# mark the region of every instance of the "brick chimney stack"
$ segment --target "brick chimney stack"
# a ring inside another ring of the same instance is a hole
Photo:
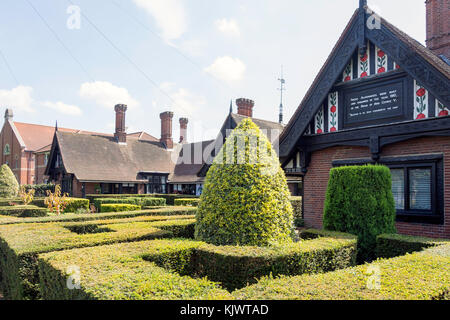
[[[126,142],[126,136],[125,119],[125,115],[127,108],[127,106],[123,104],[117,104],[115,107],[116,117],[115,130],[114,137],[118,143],[122,143],[125,144]]]
[[[187,143],[187,128],[188,122],[189,122],[187,118],[181,118],[179,119],[180,127],[180,139],[179,143],[183,143],[183,144]]]
[[[171,112],[167,111],[160,114],[161,124],[161,137],[160,142],[164,144],[165,145],[167,149],[173,149],[172,127],[172,119],[174,114]]]
[[[426,0],[426,14],[427,36],[426,44],[429,49],[433,51],[437,55],[444,55],[448,58],[450,58],[450,4],[449,0]]]
[[[238,107],[238,114],[244,116],[249,117],[253,117],[253,113],[254,101],[247,99],[241,98],[236,100],[236,104]]]

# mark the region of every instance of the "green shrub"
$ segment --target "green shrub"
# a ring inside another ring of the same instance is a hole
[[[388,167],[376,165],[377,166],[370,165],[368,166],[354,166],[334,168],[330,171],[330,177],[324,206],[323,227],[328,230],[347,232],[358,236],[358,261],[364,261],[373,259],[375,255],[376,239],[377,236],[384,233],[395,233],[395,218],[396,214],[395,205],[391,189],[391,175]]]
[[[102,204],[100,208],[100,212],[119,212],[136,211],[141,209],[141,207],[137,205],[129,204]]]
[[[197,207],[199,203],[200,200],[198,199],[189,199],[183,198],[181,199],[175,199],[174,201],[174,205],[177,206],[188,206]]]
[[[448,299],[450,284],[450,245],[435,247],[421,252],[385,260],[379,260],[372,263],[327,273],[292,277],[283,276],[277,279],[269,277],[263,278],[256,284],[234,292],[233,295],[240,300],[263,300],[267,299],[280,300],[421,300]],[[379,272],[379,288],[376,287],[377,273]]]
[[[356,265],[356,249],[357,243],[356,238],[350,239],[341,239],[323,238],[285,245],[279,247],[221,246],[205,245],[196,249],[196,266],[194,270],[197,276],[202,277],[206,276],[213,281],[221,282],[223,286],[229,290],[240,288],[255,282],[263,276],[271,275],[296,275],[307,273],[327,272]]]
[[[74,213],[78,211],[80,209],[89,210],[89,201],[88,199],[74,198],[68,198],[69,202],[64,211],[64,213]]]
[[[10,216],[21,217],[42,217],[47,216],[47,209],[38,207],[33,205],[19,205],[17,206],[12,206],[0,207],[0,215]]]
[[[144,207],[155,207],[162,206],[160,207],[166,206],[166,199],[162,198],[144,197],[145,198],[140,198],[140,203],[138,204]]]
[[[293,216],[293,210],[289,199],[290,195],[284,173],[279,162],[278,157],[267,138],[250,119],[244,119],[228,138],[208,172],[197,213],[196,239],[217,245],[253,245],[260,246],[285,243],[291,243],[294,235]]]
[[[184,219],[178,222],[182,226],[178,228],[175,221],[169,221],[165,224],[159,221],[145,222],[139,222],[129,221],[112,224],[90,223],[71,223],[67,224],[59,223],[37,223],[0,225],[0,257],[1,283],[2,293],[9,299],[34,299],[39,298],[37,268],[37,254],[41,253],[86,247],[97,246],[121,242],[128,242],[161,238],[175,237],[173,232],[169,231],[171,227],[176,233],[183,229],[190,229],[189,224],[193,224],[193,220],[188,222]],[[168,230],[161,230],[164,226]]]
[[[167,206],[168,205],[174,206],[175,204],[175,200],[178,199],[182,198],[183,199],[199,199],[199,197],[198,196],[190,195],[169,194],[155,194],[154,196],[166,199]]]
[[[0,167],[0,197],[5,198],[17,197],[19,190],[19,184],[15,176],[11,170],[8,165],[5,164]]]
[[[201,244],[197,242],[185,240],[155,240],[136,243],[127,243],[49,253],[39,255],[39,271],[43,298],[50,300],[75,300],[86,299],[109,300],[199,300],[234,299],[231,295],[217,284],[206,279],[194,279],[171,272],[143,259],[149,255],[153,256],[161,255],[167,263],[172,256],[173,266],[182,269],[179,264],[183,262],[182,256],[189,260],[193,249]],[[68,267],[72,265],[77,265],[81,268],[80,290],[69,290],[66,285],[68,277]],[[184,265],[190,265],[187,260]]]
[[[46,197],[47,195],[47,191],[51,191],[53,193],[55,190],[55,185],[53,184],[40,184],[36,185],[25,185],[26,192],[27,191],[31,190],[29,189],[34,189],[35,191],[35,196],[38,197]]]
[[[423,250],[423,249],[436,246],[441,245],[446,242],[449,244],[450,240],[436,239],[427,238],[423,237],[418,237],[395,234],[385,234],[377,236],[376,253],[377,258],[389,258],[403,255],[414,252]]]
[[[304,225],[299,225],[303,223],[302,204],[302,197],[300,196],[292,196],[291,198],[290,196],[290,201],[293,208],[294,220],[296,227],[300,227]]]
[[[187,207],[166,207],[164,208],[154,208],[147,210],[124,212],[115,212],[92,214],[69,214],[58,216],[50,216],[38,218],[21,218],[0,216],[0,225],[23,223],[40,223],[63,222],[80,222],[84,221],[107,220],[120,219],[138,217],[144,217],[160,216],[171,217],[181,216],[190,217],[196,213],[196,209]]]

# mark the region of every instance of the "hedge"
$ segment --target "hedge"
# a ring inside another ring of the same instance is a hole
[[[356,239],[343,239],[321,238],[277,247],[255,247],[221,246],[206,245],[199,247],[196,251],[196,275],[201,277],[206,276],[213,281],[221,282],[226,289],[233,290],[257,282],[257,279],[270,274],[276,275],[297,275],[307,273],[327,272],[356,265]]]
[[[302,203],[302,197],[300,196],[292,196],[291,198],[290,196],[290,201],[293,208],[294,220],[295,226],[298,227],[302,227],[303,225]]]
[[[153,226],[153,222],[129,222],[103,225],[99,224],[92,224],[87,228],[83,223],[77,224],[50,223],[0,225],[0,270],[2,270],[2,290],[6,298],[11,299],[39,298],[36,260],[39,253],[63,250],[67,249],[101,245],[122,242],[127,242],[175,236],[170,230],[172,229],[179,233],[180,228],[172,221],[167,221],[166,230],[162,230],[163,225],[159,223],[158,227]],[[187,224],[185,220],[180,220],[180,224],[187,228],[193,228]],[[97,233],[99,228],[107,232]],[[84,233],[79,230],[86,232],[90,231],[95,233]]]
[[[42,217],[47,216],[47,209],[38,207],[33,205],[18,205],[16,206],[12,206],[0,207],[0,215],[10,216],[21,217]]]
[[[53,300],[78,300],[83,299],[116,300],[194,300],[233,299],[232,295],[215,283],[205,279],[194,279],[190,277],[178,275],[143,259],[144,256],[162,254],[166,256],[175,256],[181,252],[188,252],[200,245],[198,242],[186,240],[155,240],[136,243],[126,243],[48,253],[39,255],[39,268],[40,282],[43,298]],[[80,275],[80,289],[71,290],[67,289],[68,269],[70,265],[77,265],[82,271]]]
[[[123,198],[136,197],[140,198],[145,197],[151,197],[162,198],[166,200],[166,204],[172,206],[174,205],[174,201],[175,199],[184,198],[199,198],[198,196],[190,195],[168,194],[91,194],[86,196],[86,198],[92,202],[96,199],[105,198],[113,199],[111,198]]]
[[[290,194],[284,172],[281,167],[278,157],[266,135],[262,133],[257,125],[248,118],[241,121],[237,128],[232,131],[207,173],[203,190],[197,213],[196,239],[216,245],[238,245],[263,246],[292,243],[294,236],[293,209],[289,200]]]
[[[200,201],[200,199],[191,199],[184,198],[180,199],[175,199],[174,201],[174,205],[177,206],[188,206],[197,207]]]
[[[256,284],[234,292],[233,296],[238,299],[259,300],[271,299],[276,300],[421,300],[450,299],[450,293],[450,244],[429,249],[425,251],[390,259],[378,260],[373,263],[322,274],[307,275],[292,277],[283,276],[276,279],[265,277]],[[380,271],[378,280],[373,273]],[[379,287],[376,286],[379,278]]]
[[[0,197],[15,197],[18,195],[19,189],[19,184],[15,176],[8,165],[7,164],[3,164],[0,168]]]
[[[39,184],[37,185],[24,185],[27,192],[31,189],[34,189],[35,191],[35,196],[38,197],[46,197],[47,195],[47,191],[55,192],[55,185],[53,184]]]
[[[195,215],[196,208],[182,207],[167,207],[163,208],[154,208],[147,210],[124,212],[116,212],[92,214],[68,214],[57,216],[50,216],[38,218],[21,218],[1,216],[0,224],[35,223],[67,222],[76,222],[100,220],[119,219],[138,217],[157,216],[190,216]]]
[[[392,183],[390,170],[388,167],[379,165],[368,165],[366,166],[352,166],[335,168],[331,169],[324,206],[323,225],[324,229],[328,230],[346,232],[353,234],[358,235],[358,261],[369,261],[375,257],[376,237],[381,234],[386,233],[396,233],[395,224],[396,212],[391,187]]]
[[[164,198],[142,197],[127,197],[123,198],[97,198],[92,201],[97,210],[101,210],[101,206],[104,204],[129,204],[148,207],[165,206],[166,202]]]
[[[438,239],[434,239],[422,237],[418,237],[395,234],[384,234],[377,237],[376,254],[377,258],[389,258],[403,255],[439,245],[446,243],[450,243],[450,240]]]
[[[101,204],[99,212],[123,212],[136,211],[141,210],[141,207],[139,205],[127,204]]]

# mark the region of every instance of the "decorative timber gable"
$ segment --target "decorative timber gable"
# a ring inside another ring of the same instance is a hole
[[[376,87],[386,85],[387,94],[391,94],[391,98],[396,99],[395,93],[388,90],[391,83],[402,95],[401,100],[404,107],[393,110],[389,118],[399,122],[427,119],[433,117],[442,117],[448,115],[450,103],[450,67],[427,49],[383,19],[377,16],[365,5],[365,1],[361,1],[363,5],[355,12],[338,42],[299,107],[281,135],[280,142],[280,157],[288,161],[299,151],[299,142],[303,135],[338,132],[342,130],[358,127],[349,125],[342,113],[344,109],[348,107],[348,101],[339,92],[339,86],[360,87],[373,82]],[[371,25],[366,22],[372,17],[379,20],[379,25]],[[324,128],[317,126],[320,122],[321,117]],[[366,125],[378,125],[369,121]]]

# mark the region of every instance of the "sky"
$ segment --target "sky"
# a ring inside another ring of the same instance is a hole
[[[229,110],[230,103],[240,97],[255,100],[254,117],[278,122],[278,110],[280,101],[279,80],[282,66],[286,85],[284,96],[284,120],[288,122],[359,4],[357,0],[143,0],[0,0],[0,112],[12,107],[15,121],[51,125],[58,121],[58,126],[100,132],[114,132],[114,104],[128,104],[126,117],[127,133],[145,131],[160,138],[160,112],[174,111],[173,128],[175,141],[179,135],[179,117],[189,117],[188,140],[193,141],[215,138]],[[368,0],[369,7],[424,45],[426,35],[425,22],[425,4],[423,0]]]

